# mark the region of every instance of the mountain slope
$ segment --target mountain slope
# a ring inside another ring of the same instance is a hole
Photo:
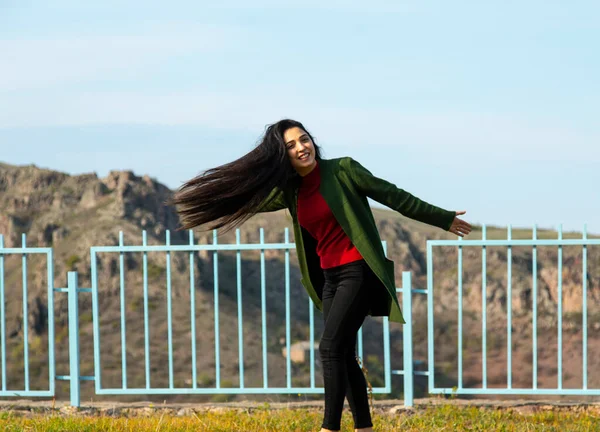
[[[8,248],[21,245],[21,233],[26,233],[28,246],[50,246],[54,252],[55,287],[66,287],[66,272],[78,270],[80,287],[90,287],[90,245],[116,245],[122,230],[126,246],[142,244],[141,230],[147,230],[148,244],[164,244],[166,229],[171,231],[171,244],[189,244],[189,233],[177,231],[178,219],[173,209],[163,205],[172,192],[152,178],[116,171],[101,179],[94,174],[73,176],[31,166],[19,167],[0,163],[0,231]],[[204,251],[194,254],[194,288],[190,288],[189,253],[171,253],[173,344],[173,380],[176,387],[191,386],[191,293],[195,294],[195,313],[198,386],[215,386],[214,253]],[[126,253],[124,259],[128,386],[145,387],[144,308],[148,309],[152,387],[169,387],[166,273],[167,261],[164,253],[148,253],[148,305],[143,302],[142,253]],[[434,284],[436,364],[441,380],[451,386],[456,381],[457,307],[457,249],[447,247],[434,249]],[[412,271],[414,287],[426,288],[426,240],[454,238],[450,234],[404,217],[390,210],[373,209],[382,239],[387,242],[388,255],[396,264],[397,286],[401,286],[402,271]],[[118,254],[98,254],[100,327],[103,387],[121,387],[121,325],[120,260]],[[514,365],[513,386],[530,385],[531,370],[532,248],[513,248],[512,295]],[[501,383],[505,380],[507,249],[488,247],[487,268],[488,382]],[[239,386],[236,252],[218,253],[219,335],[221,386]],[[244,325],[245,386],[263,386],[262,360],[260,252],[247,250],[241,254],[242,306]],[[265,279],[269,386],[286,386],[285,361],[281,351],[285,344],[284,251],[266,250],[265,255]],[[557,248],[538,248],[538,283],[540,383],[552,383],[556,358]],[[30,377],[37,387],[47,382],[47,282],[43,257],[32,257],[28,259],[28,327],[30,342]],[[465,383],[476,385],[481,381],[481,248],[464,248]],[[5,258],[7,335],[9,387],[23,387],[23,321],[21,256]],[[563,283],[565,366],[577,371],[581,329],[581,248],[564,248]],[[308,339],[308,299],[301,283],[294,250],[290,251],[291,342]],[[286,226],[293,242],[290,217],[285,211],[255,216],[241,227],[241,243],[259,243],[259,227],[265,227],[265,243],[282,242]],[[369,318],[364,328],[366,360],[374,386],[381,384],[381,320]],[[57,374],[68,373],[67,294],[55,293]],[[82,292],[80,299],[82,359],[82,375],[93,375],[91,295]],[[600,266],[598,248],[589,248],[588,262],[589,330],[597,327]],[[415,358],[426,359],[426,306],[424,296],[415,293],[413,315],[415,322]],[[392,323],[392,368],[401,369],[401,326]],[[310,381],[306,365],[293,365],[293,385],[308,385]],[[600,345],[590,331],[590,370],[594,367]],[[195,243],[212,244],[212,232],[195,231]],[[506,238],[502,228],[489,227],[488,238]],[[581,376],[571,371],[564,384],[577,386]],[[233,232],[218,237],[218,243],[236,243]],[[530,230],[513,230],[513,238],[531,238]],[[83,398],[93,397],[92,385],[83,385]],[[316,311],[316,340],[322,327],[320,312]],[[58,397],[66,397],[67,385],[59,382]],[[538,237],[555,238],[557,233],[541,230]],[[481,238],[481,231],[476,227],[469,239]],[[591,377],[590,385],[599,383],[600,378]],[[401,388],[394,380],[395,392]]]

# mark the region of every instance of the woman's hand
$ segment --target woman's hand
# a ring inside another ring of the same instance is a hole
[[[461,237],[470,233],[472,228],[469,223],[455,216],[449,231],[450,232],[457,235]],[[466,211],[456,211],[456,215],[462,215],[466,213]]]

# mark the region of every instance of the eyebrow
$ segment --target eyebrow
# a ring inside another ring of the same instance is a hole
[[[298,138],[301,139],[307,136],[307,134],[305,133],[303,134]],[[285,144],[288,144],[294,142],[294,140],[290,140],[292,141],[289,141]]]

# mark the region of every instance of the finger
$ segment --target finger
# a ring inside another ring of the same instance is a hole
[[[464,224],[460,224],[459,227],[462,230],[468,230],[470,232],[472,229],[471,225],[467,223],[462,223]]]
[[[461,236],[463,236],[469,234],[471,230],[463,226],[457,226],[456,229],[457,234]]]
[[[466,227],[471,228],[471,224],[470,224],[464,220],[457,217],[456,216],[454,223],[455,223],[457,227]]]
[[[454,234],[462,237],[463,235],[461,231],[456,228],[454,228],[454,229],[450,231]]]
[[[471,224],[467,223],[469,222],[463,221],[461,220],[459,223],[459,227],[471,230],[472,228]]]
[[[466,213],[466,211],[464,210],[460,211],[456,211],[456,215],[462,215]]]

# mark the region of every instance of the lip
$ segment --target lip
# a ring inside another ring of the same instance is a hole
[[[310,157],[310,153],[308,152],[306,153],[305,153],[299,157],[297,158],[302,161],[306,160]],[[305,158],[303,157],[306,156]]]

